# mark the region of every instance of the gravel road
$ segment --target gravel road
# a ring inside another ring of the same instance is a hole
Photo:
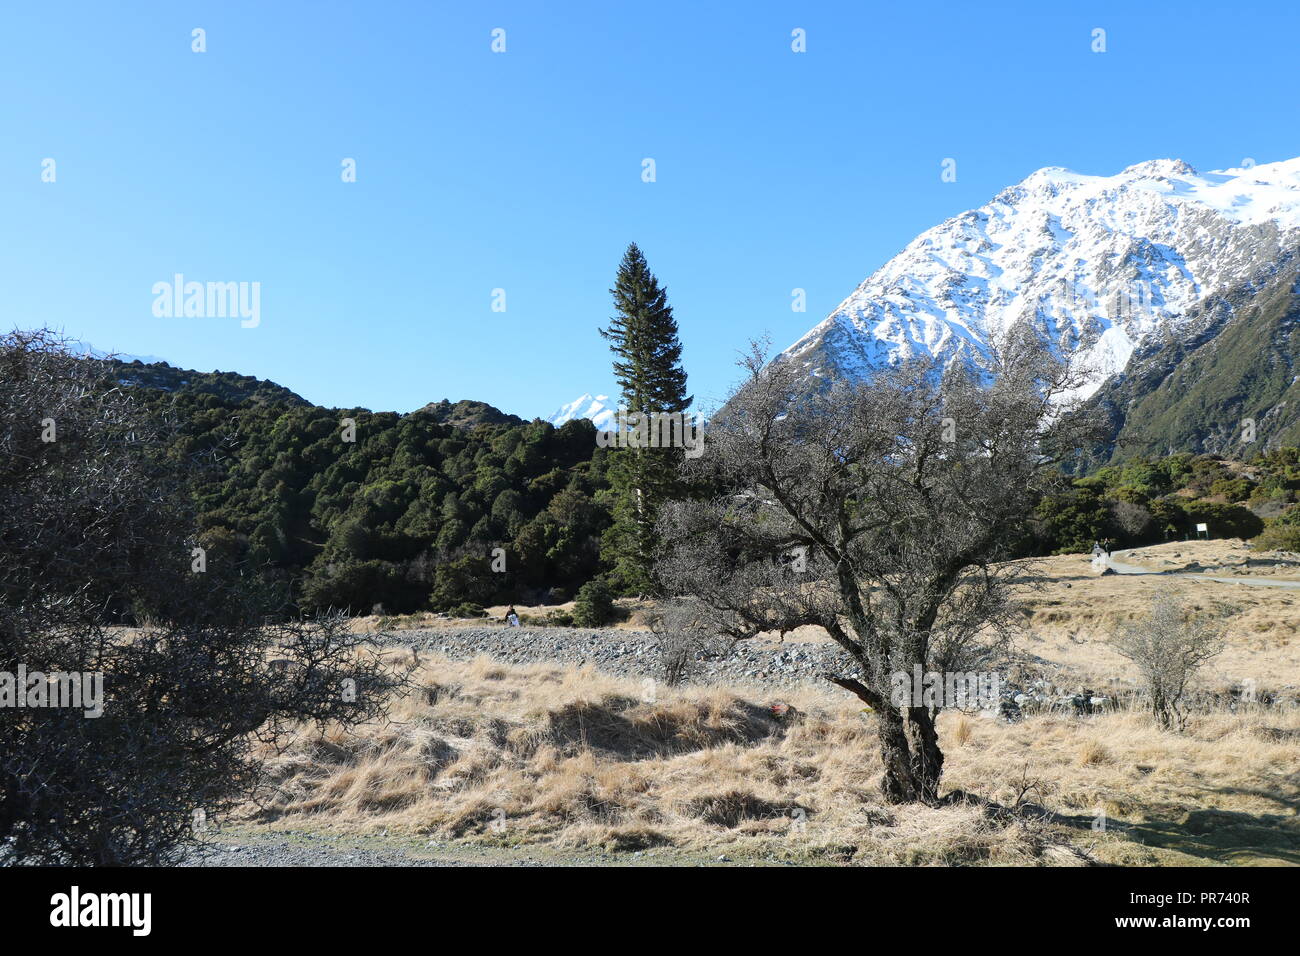
[[[721,865],[737,862],[728,857],[664,847],[629,853],[592,850],[563,850],[544,845],[504,846],[392,836],[382,833],[370,835],[338,835],[295,830],[285,831],[234,829],[209,834],[209,844],[194,851],[181,866],[196,867],[358,867],[605,866],[613,865],[684,866]],[[747,865],[761,864],[789,865],[786,861],[765,857],[744,860]]]

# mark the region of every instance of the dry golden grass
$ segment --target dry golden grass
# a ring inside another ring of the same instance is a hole
[[[1174,542],[1134,549],[1122,558],[1125,562],[1156,571],[1202,571],[1214,576],[1238,576],[1285,581],[1300,581],[1300,558],[1289,552],[1257,551],[1240,538]]]
[[[355,616],[349,619],[349,629],[356,633],[394,632],[415,629],[442,628],[472,628],[502,626],[508,609],[512,606],[527,627],[545,626],[550,615],[574,613],[576,602],[572,601],[542,605],[512,604],[484,606],[484,616],[477,618],[457,618],[440,612],[422,611],[404,614],[372,614]],[[614,599],[619,618],[604,629],[642,631],[649,628],[649,615],[657,606],[653,600],[626,597]],[[817,629],[819,639],[825,639],[825,632]]]
[[[1135,619],[1147,611],[1154,596],[1171,588],[1180,590],[1192,611],[1221,619],[1227,641],[1226,650],[1208,665],[1202,679],[1210,688],[1239,686],[1248,678],[1262,691],[1274,691],[1298,682],[1300,663],[1300,590],[1162,576],[1094,575],[1088,555],[1067,555],[1040,560],[1034,582],[1025,586],[1020,595],[1025,608],[1024,632],[1017,649],[1100,689],[1132,684],[1131,666],[1110,647],[1109,638],[1118,623]],[[1227,566],[1242,559],[1242,542],[1233,540],[1169,544],[1143,549],[1140,559],[1128,563],[1193,560]],[[1276,577],[1250,568],[1250,577]]]
[[[1016,651],[1037,665],[1033,670],[1054,672],[1069,691],[1088,685],[1101,693],[1133,690],[1132,666],[1109,646],[1115,626],[1147,613],[1155,596],[1171,588],[1180,589],[1193,613],[1212,615],[1223,622],[1228,647],[1206,667],[1201,683],[1212,692],[1240,688],[1246,679],[1254,680],[1258,693],[1272,693],[1300,683],[1300,590],[1164,576],[1115,575],[1099,576],[1091,569],[1091,555],[1079,554],[1036,559],[1016,593],[1023,610]],[[1161,571],[1178,570],[1193,562],[1215,569],[1207,576],[1300,580],[1300,565],[1287,565],[1296,557],[1276,552],[1253,552],[1240,538],[1209,541],[1179,542],[1145,548],[1130,563]],[[785,636],[785,642],[824,642],[830,639],[821,627],[808,626]],[[1285,563],[1281,568],[1242,565],[1247,560]],[[762,636],[775,641],[775,633]]]
[[[628,850],[662,846],[811,861],[899,864],[1077,864],[1092,859],[1131,863],[1300,862],[1300,833],[1295,812],[1300,784],[1300,714],[1275,712],[1198,716],[1185,736],[1160,732],[1145,715],[1123,712],[1094,718],[1032,717],[1015,725],[952,712],[939,725],[946,755],[945,790],[966,791],[1002,806],[1034,804],[1051,811],[1011,814],[975,800],[936,808],[885,806],[876,792],[880,773],[872,715],[835,688],[804,687],[780,696],[792,709],[780,719],[770,711],[771,692],[748,688],[660,690],[656,701],[642,700],[642,685],[594,671],[553,665],[507,666],[486,658],[463,662],[427,658],[413,691],[395,703],[390,721],[349,733],[303,727],[286,752],[270,758],[273,787],[246,816],[274,827],[321,827],[351,832],[383,831],[491,842]],[[1099,810],[1106,814],[1106,831],[1093,830]]]

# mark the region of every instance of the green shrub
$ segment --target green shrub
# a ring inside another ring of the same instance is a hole
[[[1259,550],[1280,550],[1300,552],[1300,507],[1292,507],[1279,517],[1266,522],[1266,526],[1262,532],[1250,541],[1252,546]]]
[[[423,587],[406,576],[398,566],[379,560],[359,561],[344,559],[313,568],[304,583],[301,599],[302,606],[319,610],[333,608],[357,614],[367,613],[378,603],[391,612],[402,613],[418,610],[424,603]]]
[[[1213,482],[1210,489],[1211,494],[1224,496],[1228,502],[1238,502],[1246,500],[1254,487],[1253,483],[1244,478],[1232,478],[1230,479],[1220,479]]]
[[[1059,554],[1086,552],[1094,542],[1106,536],[1109,514],[1105,503],[1093,488],[1082,482],[1076,482],[1076,490],[1071,493],[1045,496],[1036,509],[1036,519],[1044,549]]]
[[[1187,515],[1186,531],[1194,533],[1195,523],[1207,523],[1210,538],[1238,537],[1248,539],[1260,534],[1264,528],[1264,521],[1244,506],[1234,504],[1228,505],[1199,500],[1181,502],[1182,509]]]
[[[574,619],[572,614],[565,612],[552,610],[540,616],[530,615],[520,615],[521,624],[527,626],[550,627],[570,627],[574,625]]]
[[[429,605],[436,610],[444,610],[465,604],[482,604],[490,601],[500,587],[502,577],[493,573],[488,559],[471,555],[465,555],[454,561],[437,566],[434,573],[434,585],[429,596]]]
[[[615,619],[615,611],[612,593],[603,578],[594,578],[579,589],[572,617],[573,623],[579,627],[604,627]]]

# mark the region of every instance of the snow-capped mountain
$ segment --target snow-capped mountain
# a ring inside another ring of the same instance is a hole
[[[991,340],[1021,320],[1033,322],[1062,348],[1080,349],[1079,360],[1092,376],[1080,397],[1091,395],[1108,376],[1125,368],[1135,348],[1159,336],[1177,338],[1191,309],[1250,280],[1268,276],[1277,262],[1300,246],[1300,163],[1300,159],[1201,174],[1180,160],[1159,159],[1137,164],[1114,176],[1088,176],[1057,167],[1041,169],[977,209],[963,213],[921,234],[864,282],[823,321],[782,354],[823,378],[867,376],[874,369],[922,352],[980,363]]]
[[[563,406],[546,420],[556,427],[560,427],[567,422],[575,419],[584,418],[591,420],[598,430],[613,430],[618,404],[607,395],[594,395],[587,393],[570,403]]]
[[[68,350],[78,356],[101,359],[111,356],[119,361],[130,363],[137,360],[146,365],[152,364],[163,363],[165,360],[155,356],[105,352],[84,341],[72,340],[65,343]]]

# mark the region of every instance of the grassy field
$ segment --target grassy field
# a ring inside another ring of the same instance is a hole
[[[286,753],[271,757],[274,782],[261,807],[248,807],[245,822],[276,828],[427,836],[503,846],[540,844],[562,849],[709,851],[753,859],[891,864],[1300,863],[1300,713],[1259,712],[1201,714],[1184,734],[1161,733],[1143,713],[1123,712],[1086,718],[1040,715],[1014,724],[956,713],[945,714],[940,729],[947,758],[945,786],[983,799],[936,808],[886,806],[875,793],[880,771],[871,715],[836,691],[806,687],[781,699],[794,709],[776,718],[770,691],[688,688],[643,701],[643,685],[583,669],[541,665],[509,668],[485,658],[463,663],[433,658],[423,664],[415,691],[402,699],[389,721],[354,735],[303,730]]]
[[[1300,590],[1166,576],[1096,575],[1088,555],[1069,555],[1037,559],[1029,565],[1019,590],[1024,625],[1014,651],[1034,670],[1052,673],[1062,686],[1091,686],[1097,689],[1134,687],[1131,665],[1111,649],[1109,639],[1116,625],[1144,614],[1156,594],[1171,589],[1180,591],[1193,611],[1220,619],[1229,642],[1225,651],[1205,668],[1204,685],[1225,694],[1250,679],[1262,693],[1300,685]],[[1140,549],[1124,560],[1157,572],[1186,570],[1218,577],[1242,576],[1283,581],[1300,581],[1300,555],[1252,552],[1239,538],[1213,541],[1179,542]],[[483,620],[456,620],[425,613],[395,619],[357,618],[353,625],[361,629],[419,627],[482,626]],[[621,601],[626,617],[614,627],[624,630],[644,629],[648,602]],[[830,640],[822,628],[806,627],[785,635],[762,635],[769,642],[825,642]],[[519,612],[539,621],[548,609],[520,607]],[[488,609],[491,621],[503,617],[505,606]]]
[[[1121,709],[1086,717],[1042,712],[1013,723],[978,715],[946,712],[939,722],[949,804],[938,808],[888,806],[881,801],[873,713],[836,688],[812,685],[657,688],[593,670],[549,664],[507,666],[486,657],[460,662],[424,654],[411,692],[397,701],[389,719],[352,734],[304,727],[285,752],[269,755],[272,783],[238,823],[261,831],[310,832],[448,841],[445,845],[509,852],[637,854],[672,858],[796,863],[1024,865],[1300,864],[1300,710],[1292,705],[1207,705],[1194,714],[1185,733],[1162,732],[1145,711]],[[1141,613],[1157,590],[1176,586],[1199,611],[1223,617],[1229,649],[1205,671],[1203,689],[1231,694],[1249,676],[1262,692],[1294,696],[1300,672],[1300,592],[1155,576],[1096,576],[1085,555],[1044,559],[1024,581],[1024,631],[1016,647],[1022,663],[1066,686],[1088,683],[1102,691],[1135,686],[1130,667],[1106,643],[1113,624]],[[1237,542],[1204,542],[1144,549],[1130,560],[1158,570],[1239,565],[1254,577],[1288,570],[1243,564],[1252,557]],[[811,628],[786,640],[824,640]],[[781,717],[771,705],[790,705]]]
[[[1170,576],[1096,575],[1086,554],[1042,559],[1021,593],[1026,624],[1016,648],[1082,680],[1104,687],[1110,682],[1131,683],[1131,667],[1110,648],[1108,639],[1116,624],[1141,616],[1156,594],[1172,589],[1181,592],[1190,609],[1219,619],[1227,636],[1227,649],[1206,667],[1205,685],[1218,688],[1240,687],[1243,681],[1251,678],[1260,689],[1300,684],[1300,590]],[[1285,563],[1290,556],[1278,555],[1265,566],[1245,567],[1243,561],[1268,557],[1249,552],[1240,540],[1176,543],[1144,548],[1124,558],[1126,562],[1164,572],[1203,568],[1216,578],[1241,575],[1272,580],[1300,580],[1299,567]]]

